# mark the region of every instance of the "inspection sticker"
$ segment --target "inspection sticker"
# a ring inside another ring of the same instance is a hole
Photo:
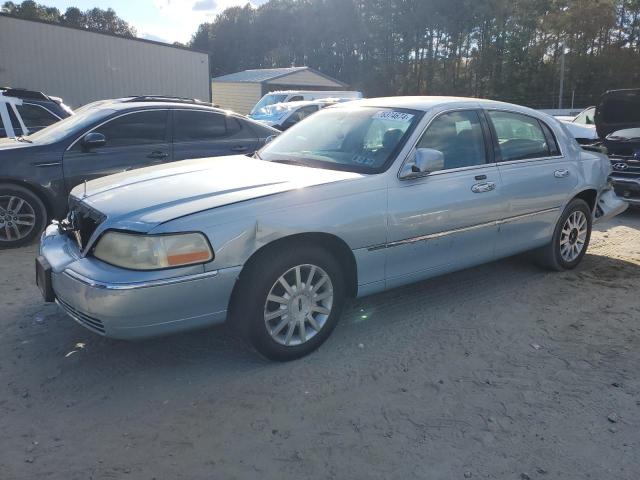
[[[386,120],[393,120],[403,122],[410,122],[415,115],[397,111],[390,111],[386,110],[384,111],[380,111],[375,114],[373,118],[377,119]]]

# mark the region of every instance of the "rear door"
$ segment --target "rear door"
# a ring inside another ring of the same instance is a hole
[[[440,114],[430,124],[415,147],[433,149],[442,152],[445,161],[444,168],[421,178],[397,181],[395,186],[389,189],[389,241],[387,245],[387,288],[418,280],[441,273],[492,260],[497,236],[497,221],[505,214],[499,175],[488,140],[488,126],[481,112],[474,110],[457,110]]]
[[[494,138],[499,171],[502,179],[504,196],[507,203],[505,217],[500,223],[497,250],[498,256],[504,256],[540,246],[550,241],[560,211],[577,187],[578,181],[578,174],[576,162],[562,153],[550,127],[536,118],[520,113],[497,110],[487,111]]]
[[[257,134],[250,126],[248,122],[234,116],[218,112],[199,110],[181,110],[175,109],[173,113],[173,156],[175,160],[214,157],[227,155],[242,154],[248,155],[252,154],[259,148],[260,144]]]
[[[82,134],[64,153],[63,164],[66,185],[68,192],[75,186],[87,180],[120,172],[171,161],[171,145],[169,139],[169,131],[168,110],[153,109],[122,114],[106,121]],[[105,136],[106,144],[101,147],[88,149],[83,146],[82,139],[89,132],[101,133]]]

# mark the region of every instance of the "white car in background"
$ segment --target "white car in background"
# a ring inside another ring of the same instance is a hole
[[[582,111],[581,113],[574,117],[568,116],[557,116],[556,118],[561,121],[565,125],[576,140],[581,144],[589,144],[593,143],[599,139],[594,121],[596,107],[589,107]]]

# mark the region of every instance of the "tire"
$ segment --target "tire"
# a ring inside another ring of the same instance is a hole
[[[47,222],[47,212],[45,206],[39,197],[29,189],[14,184],[0,184],[0,248],[7,248],[23,246],[32,242],[42,231],[45,227]]]
[[[555,228],[552,242],[538,251],[538,262],[545,268],[556,271],[573,270],[582,260],[588,248],[592,229],[592,213],[587,203],[581,199],[573,199],[564,210]]]
[[[232,320],[244,338],[261,354],[270,360],[289,361],[305,356],[319,347],[329,336],[337,324],[343,309],[345,297],[345,288],[343,272],[336,258],[326,250],[315,246],[296,245],[269,251],[262,255],[241,273],[237,290],[234,294],[232,309]],[[269,295],[279,301],[268,300]],[[282,284],[281,279],[288,285],[288,289]],[[302,341],[304,333],[306,340]]]

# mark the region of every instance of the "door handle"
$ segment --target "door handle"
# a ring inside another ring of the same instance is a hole
[[[155,151],[146,156],[148,157],[146,158],[155,159],[163,159],[168,157],[168,153],[163,152],[159,151]]]
[[[471,190],[475,193],[482,193],[489,192],[495,190],[496,186],[494,182],[481,182],[483,183],[478,183],[472,186]]]
[[[231,148],[231,151],[238,152],[244,152],[248,150],[249,149],[245,146],[235,146]]]
[[[569,176],[570,174],[569,170],[565,169],[559,169],[554,172],[554,176],[557,178],[565,178]]]

